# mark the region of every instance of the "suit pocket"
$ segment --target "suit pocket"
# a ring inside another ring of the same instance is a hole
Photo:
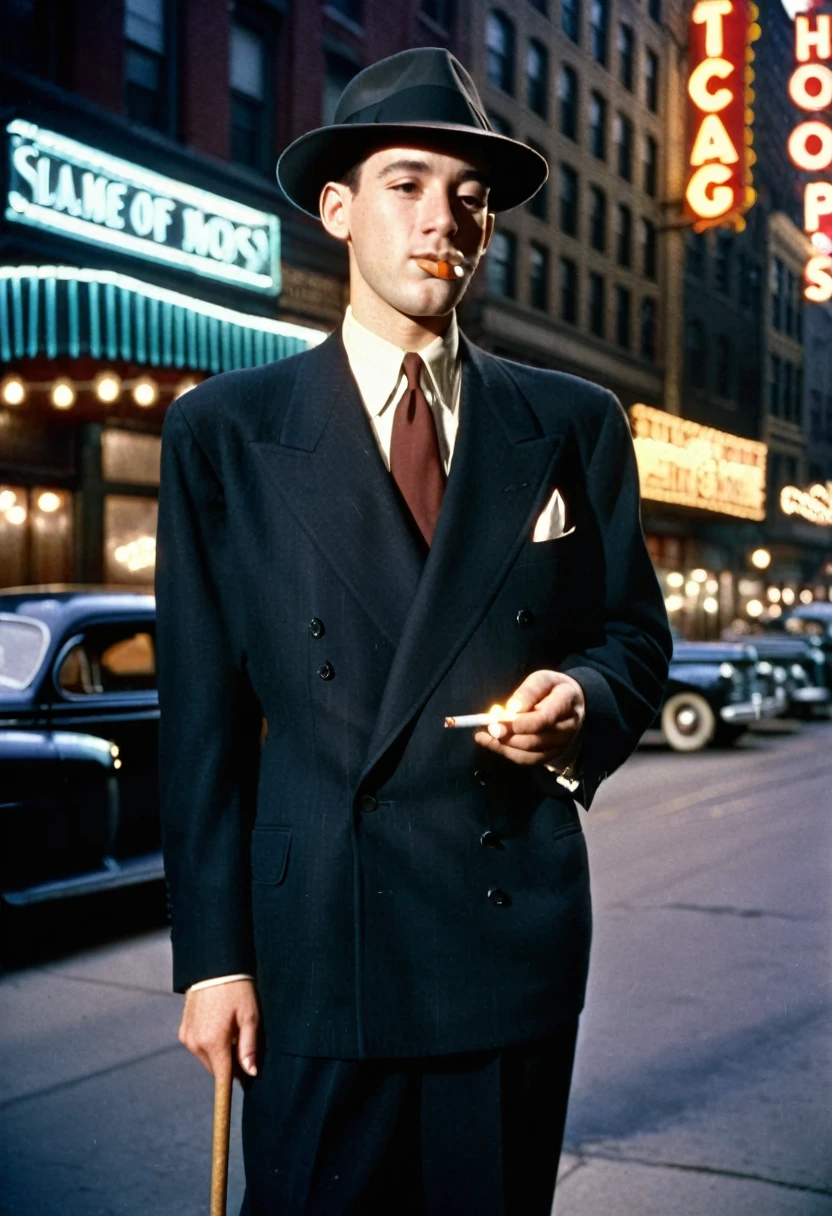
[[[252,833],[251,848],[251,864],[252,882],[267,885],[278,885],[284,880],[287,868],[290,843],[292,834],[290,829],[275,827],[273,828],[255,828]]]
[[[523,545],[518,560],[518,565],[525,565],[534,564],[554,558],[562,558],[571,554],[575,546],[576,530],[572,529],[553,538],[542,541],[526,541]]]

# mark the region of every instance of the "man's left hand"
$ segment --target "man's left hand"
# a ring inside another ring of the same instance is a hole
[[[554,764],[571,744],[582,728],[586,708],[583,690],[578,682],[566,674],[548,670],[540,670],[529,675],[510,698],[506,707],[511,711],[517,711],[517,716],[509,723],[496,723],[477,731],[474,737],[476,742],[516,763],[525,765]]]

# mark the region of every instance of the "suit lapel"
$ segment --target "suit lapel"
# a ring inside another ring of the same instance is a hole
[[[268,481],[384,635],[397,645],[418,585],[425,557],[407,522],[396,489],[378,451],[375,436],[347,360],[339,328],[302,360],[289,405],[278,431],[273,414],[264,416],[257,439],[249,444],[264,467]]]
[[[503,582],[550,491],[554,465],[563,443],[564,435],[542,436],[540,425],[521,391],[498,361],[459,336],[463,361],[460,424],[446,489],[432,545],[403,628],[381,704],[362,777],[367,773],[438,685],[485,614]]]

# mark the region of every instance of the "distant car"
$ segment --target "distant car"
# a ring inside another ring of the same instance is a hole
[[[2,852],[0,893],[6,902],[21,904],[161,877],[157,748],[159,715],[155,663],[155,598],[150,594],[101,588],[54,586],[0,591],[0,801]]]
[[[730,744],[740,737],[755,720],[777,716],[785,708],[786,696],[767,672],[759,670],[760,659],[754,647],[746,643],[690,643],[675,639],[663,704],[653,726],[660,729],[671,748],[681,752],[694,752],[713,744]]]
[[[823,650],[811,639],[781,634],[763,633],[754,636],[753,645],[759,656],[763,672],[770,670],[775,680],[785,688],[788,700],[786,712],[796,717],[805,718],[811,717],[815,710],[827,708],[832,698],[832,693],[827,685]],[[730,635],[723,635],[725,640],[732,640]]]
[[[832,602],[816,601],[810,604],[799,604],[783,613],[782,617],[767,626],[768,630],[780,634],[785,632],[787,636],[800,638],[818,647],[824,656],[826,685],[832,690]]]

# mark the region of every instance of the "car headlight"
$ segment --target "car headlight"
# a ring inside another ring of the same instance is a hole
[[[772,665],[767,661],[764,660],[757,663],[756,668],[757,672],[762,675],[768,675],[772,674]]]
[[[785,682],[787,678],[787,673],[785,669],[779,665],[773,668],[773,675],[776,682],[781,683]]]
[[[790,669],[792,677],[798,680],[805,680],[807,675],[806,671],[800,663],[793,663]]]
[[[725,679],[730,679],[733,677],[735,670],[734,666],[728,662],[724,662],[720,664],[719,671],[721,677]]]

